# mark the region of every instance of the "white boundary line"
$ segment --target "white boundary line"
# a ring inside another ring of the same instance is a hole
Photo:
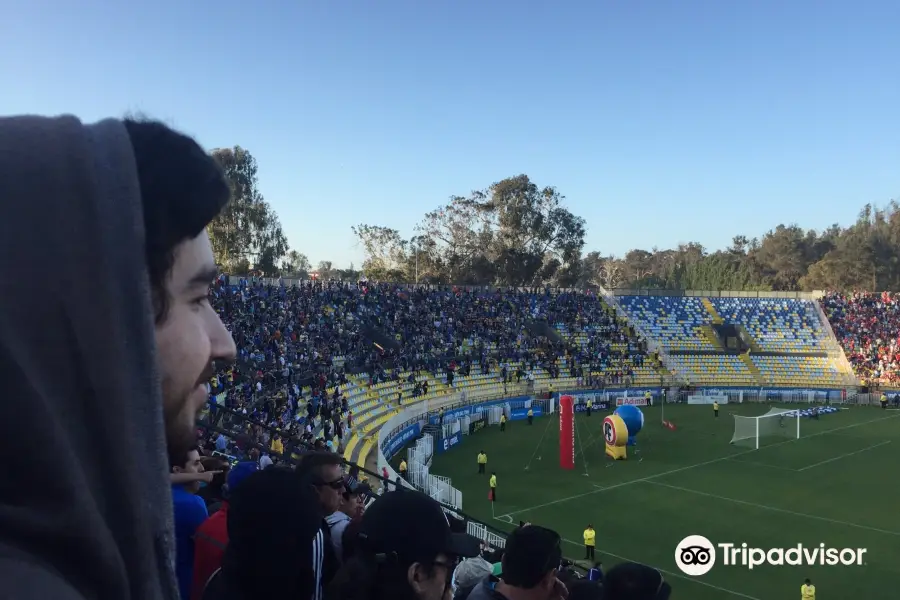
[[[859,529],[866,530],[888,535],[896,536],[900,536],[900,532],[882,529],[850,522],[790,510],[727,497],[692,489],[663,483],[654,481],[647,481],[648,484],[688,493],[761,509],[829,523]]]
[[[744,464],[778,470],[784,472],[790,472],[795,473],[799,470],[779,466],[766,463],[747,460],[736,459],[733,461],[740,464]]]
[[[856,455],[869,450],[883,446],[892,442],[890,439],[861,449],[815,463],[801,468],[796,471],[802,472],[812,468],[831,463],[841,459]]]
[[[739,456],[758,452],[758,449],[750,449],[696,464],[678,468],[641,478],[626,481],[605,487],[594,484],[596,489],[530,507],[509,512],[498,516],[502,518],[550,506],[610,490],[663,477],[688,470],[721,462]],[[840,427],[817,432],[801,438],[793,438],[765,446],[760,450],[771,448],[806,439],[849,429],[877,422],[900,417],[900,413],[856,423]]]
[[[761,600],[759,598],[738,592],[712,584],[697,578],[691,577],[678,573],[647,565],[668,576],[677,578],[691,582],[747,600]],[[611,552],[600,550],[598,547],[597,553],[612,557],[625,562],[640,562]],[[563,538],[564,542],[583,548],[583,545],[568,539]]]

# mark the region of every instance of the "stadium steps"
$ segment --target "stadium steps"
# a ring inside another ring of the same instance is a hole
[[[743,353],[740,357],[741,361],[745,364],[753,376],[756,384],[762,386],[763,384],[763,378],[761,372],[752,359],[749,352]]]
[[[344,457],[347,461],[351,461],[355,450],[361,438],[354,432],[349,439],[344,453]]]
[[[711,316],[713,324],[720,325],[724,323],[724,319],[721,317],[709,298],[702,298],[701,303],[709,314]]]
[[[735,327],[741,335],[742,333],[742,338],[747,342],[750,348],[752,353],[758,353],[762,351],[757,341],[753,335],[752,336],[743,324],[739,324]]]
[[[711,325],[702,325],[696,328],[696,331],[699,336],[707,340],[717,351],[723,351],[724,349],[720,340],[713,329]]]

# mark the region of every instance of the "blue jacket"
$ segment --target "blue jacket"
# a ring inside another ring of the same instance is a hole
[[[197,529],[208,517],[207,507],[201,498],[187,491],[181,486],[172,486],[176,548],[176,573],[182,600],[190,599],[193,575],[194,553],[194,535]]]

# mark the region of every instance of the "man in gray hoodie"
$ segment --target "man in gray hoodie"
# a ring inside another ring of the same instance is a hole
[[[329,528],[332,543],[337,559],[343,563],[343,535],[348,525],[354,520],[362,517],[366,499],[371,492],[370,486],[345,475],[345,487],[342,494],[338,510],[326,517],[326,522]]]
[[[195,141],[158,123],[110,120],[86,126],[74,118],[17,117],[0,119],[0,376],[4,383],[4,418],[0,420],[0,444],[7,456],[25,455],[28,461],[8,461],[0,475],[0,597],[13,600],[56,599],[177,600],[171,502],[166,455],[182,456],[196,441],[195,419],[205,403],[214,361],[234,359],[235,348],[231,337],[208,302],[207,292],[217,270],[205,228],[227,203],[230,190],[218,166]]]

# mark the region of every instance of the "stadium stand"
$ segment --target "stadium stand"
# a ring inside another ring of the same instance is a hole
[[[821,298],[821,305],[827,314],[834,332],[857,374],[867,383],[878,384],[894,389],[900,388],[900,295],[888,292],[844,294],[833,292]]]
[[[617,301],[637,328],[666,350],[668,366],[686,374],[691,383],[697,385],[837,388],[856,384],[855,377],[826,321],[813,300],[793,298],[773,298],[666,296],[620,296]]]
[[[634,331],[603,299],[591,294],[504,290],[473,290],[447,287],[414,289],[390,284],[311,282],[289,285],[222,276],[213,290],[213,304],[232,333],[238,347],[238,364],[216,374],[210,386],[216,402],[248,415],[295,439],[311,443],[318,439],[356,465],[365,466],[375,445],[374,438],[382,425],[408,404],[462,393],[499,397],[521,389],[538,392],[589,385],[658,385],[666,372]],[[252,431],[253,441],[271,444],[264,431]]]

